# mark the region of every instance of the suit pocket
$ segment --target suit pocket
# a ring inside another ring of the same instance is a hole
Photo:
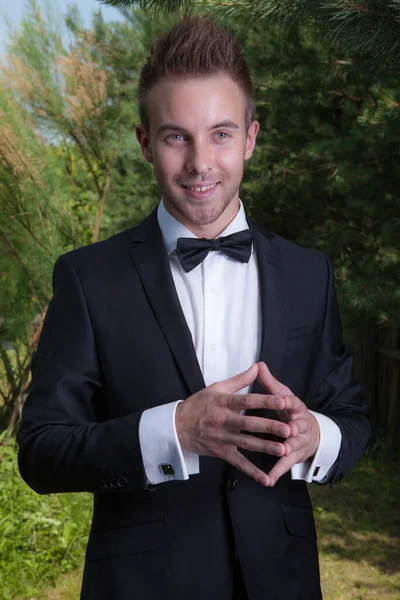
[[[316,328],[303,327],[301,328],[295,329],[288,331],[284,353],[285,357],[290,356],[308,351],[319,339],[319,330]]]
[[[288,532],[292,535],[296,536],[317,538],[316,531],[312,508],[310,507],[297,506],[285,504],[281,504],[281,507]]]
[[[97,531],[95,530],[91,532],[88,543],[86,556],[89,561],[102,559],[117,556],[141,553],[157,549],[163,544],[165,524],[163,519],[121,528]]]

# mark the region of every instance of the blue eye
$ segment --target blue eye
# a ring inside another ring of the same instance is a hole
[[[219,138],[220,139],[225,139],[230,136],[229,135],[229,134],[225,132],[218,132],[217,131],[216,136],[224,136]]]
[[[181,134],[170,134],[172,135],[168,135],[166,139],[168,140],[175,141],[180,141],[184,139],[184,136]],[[181,139],[178,139],[179,138]]]

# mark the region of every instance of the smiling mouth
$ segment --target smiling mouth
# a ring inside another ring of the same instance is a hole
[[[182,184],[181,183],[182,187],[183,187],[192,191],[199,192],[205,192],[214,188],[218,185],[219,182],[213,184],[204,186],[190,186]]]

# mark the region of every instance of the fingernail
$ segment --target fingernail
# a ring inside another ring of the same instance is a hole
[[[289,437],[290,435],[290,429],[288,434],[287,429],[284,425],[281,425],[279,433],[280,437]]]

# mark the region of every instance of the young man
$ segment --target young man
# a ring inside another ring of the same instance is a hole
[[[343,345],[331,263],[318,251],[301,248],[259,227],[246,213],[238,194],[245,161],[252,156],[259,126],[254,119],[254,92],[249,72],[236,38],[205,18],[186,18],[155,42],[138,86],[141,121],[136,134],[146,160],[152,163],[162,199],[156,210],[139,225],[101,242],[66,254],[57,261],[54,271],[54,292],[32,367],[32,386],[25,405],[19,437],[21,475],[39,493],[86,491],[94,492],[94,510],[81,598],[88,600],[185,600],[189,596],[194,600],[316,600],[321,598],[314,520],[305,481],[336,484],[366,449],[370,428],[359,384],[351,378],[351,357]]]

